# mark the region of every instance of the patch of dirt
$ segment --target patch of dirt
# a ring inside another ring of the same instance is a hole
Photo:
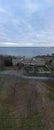
[[[14,98],[15,106],[15,110],[13,111],[18,111],[16,112],[20,115],[26,116],[31,113],[34,112],[36,112],[38,110],[40,112],[46,112],[47,108],[47,91],[43,84],[41,82],[33,81],[27,81],[29,82],[26,81],[21,83],[19,81],[18,85],[16,82],[15,86],[12,87],[12,95]]]

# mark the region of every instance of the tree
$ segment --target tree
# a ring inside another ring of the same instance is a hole
[[[4,62],[5,66],[12,66],[12,57],[11,56],[7,56],[6,58],[5,56]]]

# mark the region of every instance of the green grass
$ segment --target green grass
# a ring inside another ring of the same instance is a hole
[[[52,71],[54,71],[54,66],[50,66],[49,69]]]
[[[49,99],[54,101],[54,93],[52,92],[53,93],[49,92],[48,95]]]
[[[46,123],[42,120],[42,117],[40,113],[38,112],[31,114],[27,117],[26,118],[22,118],[22,120],[20,121],[22,121],[21,125],[21,129],[23,130],[27,129],[25,130],[37,130],[35,129],[40,130],[41,130],[46,128],[46,130],[47,130],[47,129]]]
[[[54,101],[54,81],[47,81],[46,84],[46,86],[49,92],[48,93],[48,98],[53,101]]]
[[[32,76],[41,77],[52,77],[52,75],[45,73],[40,73],[36,72],[38,73],[28,73],[24,75],[28,76]]]
[[[49,81],[49,79],[46,83],[47,87],[49,91],[54,92],[54,81]]]
[[[16,124],[14,122],[15,119],[11,118],[11,117],[7,111],[6,109],[6,112],[2,112],[0,119],[0,130],[18,130],[16,129],[22,130],[26,130],[24,129],[29,130],[37,130],[35,129],[40,130],[41,130],[46,128],[46,130],[47,130],[47,128],[46,124],[40,119],[42,118],[40,114],[38,113],[36,114],[35,112],[34,114],[27,117],[28,118],[22,117],[20,120],[21,123],[20,126],[16,126]]]
[[[44,69],[42,70],[45,71],[49,71],[49,69],[44,65],[40,66],[42,65],[36,67]]]

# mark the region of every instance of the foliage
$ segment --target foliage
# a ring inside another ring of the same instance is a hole
[[[6,58],[5,56],[4,62],[5,66],[12,66],[12,57],[11,56],[7,56]]]
[[[20,71],[21,67],[22,69],[24,65],[22,64],[24,63],[17,63],[17,66]]]

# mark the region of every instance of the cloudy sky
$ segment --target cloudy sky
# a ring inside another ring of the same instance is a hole
[[[54,0],[0,0],[0,46],[54,46]]]

